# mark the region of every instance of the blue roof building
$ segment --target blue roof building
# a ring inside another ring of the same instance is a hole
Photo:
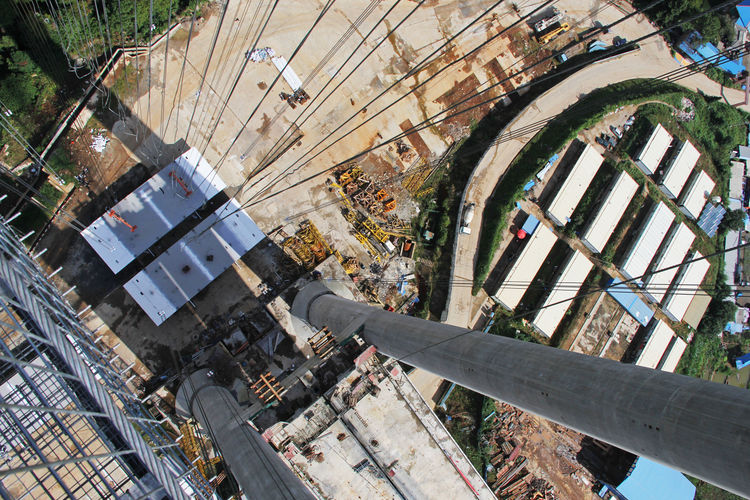
[[[616,498],[623,500],[694,500],[696,488],[683,474],[675,470],[642,457],[638,457],[627,478],[617,487],[606,484],[598,494],[604,499],[608,491]]]
[[[721,54],[717,47],[710,43],[698,44],[702,39],[701,35],[697,32],[693,31],[678,45],[678,50],[687,57],[697,63],[705,63],[713,65],[735,76],[741,74],[746,68],[738,61],[733,61]]]
[[[643,326],[647,326],[654,315],[654,311],[644,302],[638,297],[636,293],[618,279],[615,278],[610,281],[610,285],[606,290],[625,310]]]
[[[745,367],[746,366],[750,365],[750,353],[737,357],[735,360],[735,364],[737,369],[739,370]]]
[[[750,0],[746,0],[739,3],[736,7],[739,17],[736,24],[742,27],[747,29],[750,24]]]
[[[526,220],[521,229],[529,236],[533,235],[540,223],[539,219],[538,219],[530,213]]]

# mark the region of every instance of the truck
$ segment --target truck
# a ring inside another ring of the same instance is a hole
[[[464,208],[462,220],[460,230],[461,233],[466,234],[471,234],[470,224],[473,219],[475,210],[475,203],[467,203]]]

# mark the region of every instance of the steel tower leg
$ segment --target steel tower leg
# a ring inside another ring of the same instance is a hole
[[[291,313],[318,328],[327,327],[341,341],[356,333],[383,353],[416,367],[425,369],[480,393],[495,398],[631,452],[685,472],[740,495],[750,495],[750,418],[750,392],[730,386],[501,337],[389,312],[337,296],[317,281],[302,289],[295,299]]]

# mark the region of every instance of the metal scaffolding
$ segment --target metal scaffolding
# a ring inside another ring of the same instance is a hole
[[[166,495],[175,499],[210,498],[211,488],[156,419],[146,409],[139,398],[126,384],[127,370],[118,371],[113,362],[117,356],[94,338],[94,334],[84,327],[77,314],[28,253],[15,232],[4,220],[0,219],[0,393],[0,498],[162,498]]]

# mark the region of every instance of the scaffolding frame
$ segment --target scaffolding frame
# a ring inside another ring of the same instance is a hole
[[[211,498],[212,489],[157,420],[147,410],[140,399],[127,385],[131,365],[123,370],[116,368],[117,355],[97,340],[79,319],[89,308],[77,313],[54,286],[21,242],[18,234],[4,219],[0,220],[0,498],[130,498],[129,490],[138,498],[161,498],[165,494],[174,499]]]

